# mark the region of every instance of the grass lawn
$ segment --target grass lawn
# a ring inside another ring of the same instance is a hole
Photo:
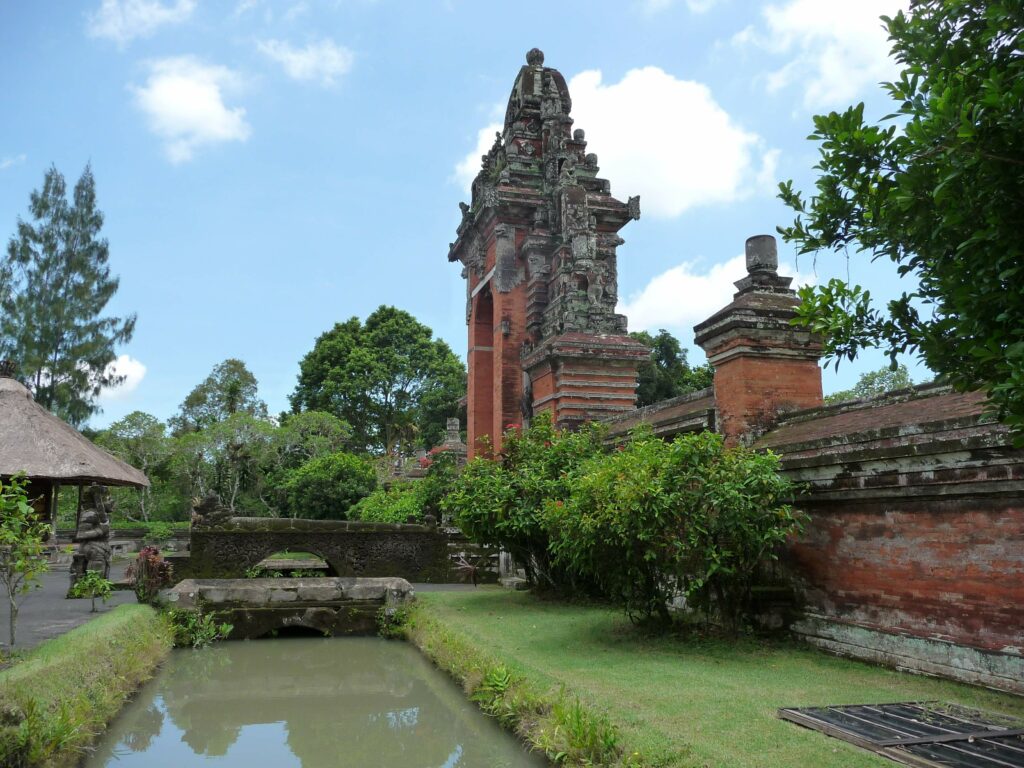
[[[418,595],[420,607],[450,630],[485,649],[513,669],[542,685],[563,686],[591,705],[604,710],[619,728],[623,745],[648,757],[653,764],[664,766],[790,768],[893,766],[897,764],[874,754],[778,719],[775,714],[778,707],[930,700],[943,700],[1024,717],[1024,698],[844,660],[792,643],[744,639],[734,642],[646,637],[612,609],[540,601],[525,593],[483,589],[472,592],[437,592]]]

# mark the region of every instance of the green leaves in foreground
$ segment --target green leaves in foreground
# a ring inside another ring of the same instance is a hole
[[[1024,64],[1019,48],[1024,30],[1024,8],[1018,0],[914,0],[908,12],[884,19],[901,72],[897,80],[883,85],[895,104],[886,126],[865,121],[863,104],[814,118],[813,140],[821,145],[815,194],[807,200],[787,182],[780,186],[780,197],[797,215],[792,225],[778,230],[802,255],[830,250],[847,256],[851,250],[894,262],[900,275],[915,280],[914,288],[880,308],[861,287],[838,280],[801,291],[803,306],[796,321],[825,335],[826,351],[838,363],[877,345],[895,360],[900,353],[917,353],[929,367],[959,389],[983,388],[1005,423],[1019,430],[1024,428],[1024,237]]]

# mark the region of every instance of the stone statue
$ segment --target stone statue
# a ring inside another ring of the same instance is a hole
[[[212,526],[225,522],[233,516],[233,511],[223,505],[218,494],[210,491],[200,500],[195,498],[192,503],[191,522],[193,526]]]
[[[95,571],[104,578],[108,578],[112,551],[109,544],[110,534],[110,514],[112,506],[106,486],[94,485],[89,486],[87,493],[88,505],[81,511],[78,527],[73,541],[79,545],[77,551],[73,556],[70,570],[72,587],[87,571]]]

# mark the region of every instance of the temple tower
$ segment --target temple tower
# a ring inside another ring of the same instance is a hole
[[[609,182],[598,177],[597,155],[588,152],[583,129],[572,130],[571,98],[562,73],[545,66],[543,52],[531,49],[511,91],[504,124],[473,183],[471,204],[460,203],[463,214],[448,260],[461,262],[467,287],[468,361],[468,440],[470,455],[480,452],[487,437],[497,450],[506,425],[527,422],[535,411],[548,410],[562,427],[635,407],[636,367],[650,352],[626,335],[626,317],[615,313],[617,298],[616,248],[624,242],[617,233],[629,220],[640,218],[639,197],[631,197],[625,204],[611,195]]]

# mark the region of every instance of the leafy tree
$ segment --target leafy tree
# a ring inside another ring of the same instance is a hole
[[[242,360],[231,358],[217,364],[207,378],[193,389],[180,406],[179,414],[171,418],[169,423],[176,434],[201,430],[228,419],[232,414],[243,413],[258,419],[268,419],[267,406],[258,396],[258,382]]]
[[[652,359],[643,363],[638,370],[637,407],[641,407],[709,387],[713,381],[713,371],[709,363],[692,369],[687,362],[687,351],[674,336],[662,328],[655,337],[644,331],[632,332],[629,336],[652,349]]]
[[[649,433],[640,433],[617,452],[592,458],[577,468],[565,499],[547,500],[543,521],[551,536],[551,551],[557,564],[594,581],[606,596],[623,607],[632,620],[660,619],[663,624],[669,622],[668,603],[678,592],[684,594],[689,605],[717,615],[728,629],[738,629],[749,607],[752,586],[764,561],[774,558],[777,547],[799,529],[799,520],[787,502],[793,493],[791,484],[778,473],[778,457],[742,447],[726,449],[721,436],[709,432],[679,436],[669,444]]]
[[[513,425],[504,433],[501,456],[496,459],[478,457],[471,460],[454,480],[451,490],[440,504],[442,508],[468,537],[482,544],[499,547],[510,553],[523,566],[530,582],[540,587],[560,589],[570,586],[571,576],[552,562],[549,532],[543,519],[546,503],[567,499],[574,481],[574,473],[586,460],[603,453],[603,428],[597,424],[591,424],[574,433],[555,429],[547,412],[534,417],[528,429],[522,430]]]
[[[346,519],[350,509],[375,489],[377,484],[376,473],[372,464],[368,460],[349,453],[340,452],[313,459],[294,471],[288,480],[287,489],[290,509],[293,516],[310,519]]]
[[[349,446],[352,435],[352,428],[344,421],[330,413],[319,411],[306,411],[301,413],[283,414],[281,423],[273,436],[274,449],[281,467],[285,469],[293,469],[311,459],[340,451]]]
[[[166,433],[166,426],[156,417],[140,411],[134,411],[96,435],[94,442],[146,474],[154,485],[158,482],[155,473],[164,469],[171,455],[172,445]],[[134,493],[141,520],[149,522],[154,490],[152,485]],[[124,499],[119,497],[117,507],[124,512]]]
[[[465,368],[446,343],[433,337],[432,331],[406,312],[382,305],[361,324],[357,317],[338,324],[317,339],[313,349],[301,360],[299,382],[290,399],[293,411],[318,410],[332,413],[352,425],[354,446],[378,453],[388,452],[397,446],[408,449],[413,442],[432,446],[443,438],[446,417],[457,415],[459,399],[465,394]]]
[[[7,593],[9,609],[9,641],[11,649],[15,646],[18,612],[22,601],[30,590],[39,586],[38,581],[41,574],[48,569],[44,546],[49,530],[48,524],[38,517],[27,498],[24,478],[15,476],[6,485],[0,479],[0,580]]]
[[[905,389],[914,386],[908,370],[904,364],[899,364],[896,369],[884,368],[861,374],[856,385],[852,389],[839,391],[826,396],[823,400],[827,403],[833,403],[874,398],[896,390]]]
[[[897,81],[883,85],[895,103],[894,113],[877,125],[864,119],[864,104],[815,118],[812,139],[822,143],[815,194],[808,202],[788,182],[781,185],[780,198],[798,214],[792,226],[778,230],[803,253],[852,248],[896,263],[900,275],[916,278],[919,285],[881,309],[872,303],[870,292],[840,280],[801,291],[800,322],[825,335],[828,353],[838,362],[872,346],[882,345],[895,363],[897,354],[916,351],[932,369],[959,389],[983,388],[1008,425],[1024,428],[1024,264],[1024,66],[1020,45],[1024,31],[1024,8],[1018,0],[913,0],[909,13],[883,19],[902,71]]]
[[[76,426],[100,410],[95,400],[102,390],[125,380],[111,365],[116,359],[115,348],[132,340],[136,317],[103,316],[104,310],[118,288],[119,280],[110,274],[107,239],[99,237],[104,215],[96,208],[95,179],[87,165],[68,202],[64,178],[53,165],[45,175],[42,190],[30,193],[30,222],[18,218],[16,235],[10,239],[5,260],[0,265],[0,355],[17,361],[38,403]]]
[[[411,519],[420,520],[423,514],[422,504],[415,483],[398,483],[387,489],[379,487],[352,507],[351,516],[360,520],[372,522],[405,523]]]
[[[96,599],[100,598],[105,604],[113,592],[113,583],[96,572],[87,570],[75,583],[69,591],[69,598],[91,598],[91,612],[96,612]]]

